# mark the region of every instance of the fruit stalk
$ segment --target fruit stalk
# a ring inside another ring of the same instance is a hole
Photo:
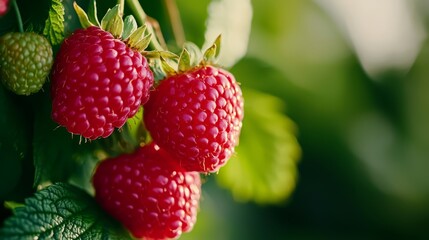
[[[17,17],[19,31],[22,32],[20,33],[24,32],[22,19],[18,5],[16,1],[17,0],[13,0],[12,3],[15,10],[16,15]]]
[[[130,8],[134,13],[134,15],[139,23],[139,24],[143,24],[147,22],[147,16],[145,12],[140,4],[138,0],[127,0],[127,2]],[[155,50],[162,51],[166,50],[161,45],[155,37],[156,35],[152,25],[149,23],[147,23],[147,28],[148,32],[153,36],[155,36],[151,38],[150,44]]]
[[[181,19],[180,14],[178,10],[177,4],[175,0],[164,0],[165,5],[170,19],[170,22],[176,42],[177,46],[180,47],[184,44],[186,40],[184,30]]]
[[[124,0],[118,0],[118,2],[117,2],[119,6],[119,13],[121,17],[123,17],[124,11]]]

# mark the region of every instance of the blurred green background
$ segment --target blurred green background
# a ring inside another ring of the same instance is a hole
[[[220,63],[229,68],[241,84],[246,101],[244,126],[236,156],[217,174],[206,176],[198,220],[193,231],[183,235],[181,239],[378,239],[429,239],[429,98],[429,43],[426,36],[429,29],[429,3],[425,0],[264,0],[206,0],[194,1],[176,0],[186,38],[200,46],[213,40],[215,35],[223,32],[223,49]],[[167,8],[172,1],[142,1],[146,13],[158,20],[167,43],[172,50],[177,49]],[[27,174],[33,169],[17,164],[15,174],[3,168],[2,183],[0,197],[13,193],[13,200],[18,200],[32,191],[30,186],[18,190],[21,172]],[[22,14],[35,22],[46,19],[27,7]],[[77,20],[72,12],[66,12],[67,27],[70,32]],[[99,12],[103,13],[116,1],[99,1]],[[72,4],[71,0],[63,0],[64,4]],[[32,1],[20,1],[33,5]],[[81,5],[87,1],[76,1]]]

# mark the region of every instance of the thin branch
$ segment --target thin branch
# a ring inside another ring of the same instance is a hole
[[[170,22],[176,42],[177,46],[182,47],[186,40],[183,25],[181,19],[180,13],[177,5],[176,0],[164,0],[165,5],[170,19]]]
[[[140,4],[138,0],[127,0],[127,2],[137,21],[140,25],[147,23],[147,28],[148,32],[152,34],[152,36],[150,44],[155,50],[162,51],[167,50],[157,41],[159,40],[155,37],[157,36],[152,25],[152,24],[154,24],[149,21],[148,17]]]
[[[124,11],[124,0],[118,0],[117,2],[119,5],[119,13],[121,17],[123,17]]]
[[[18,5],[16,1],[17,0],[13,0],[12,3],[15,10],[16,15],[18,23],[19,30],[21,33],[24,32],[22,19]]]

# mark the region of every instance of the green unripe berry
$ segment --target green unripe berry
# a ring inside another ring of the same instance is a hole
[[[46,38],[38,34],[31,32],[21,33],[11,32],[0,37],[0,77],[3,84],[11,91],[19,95],[29,95],[39,91],[45,82],[53,63],[53,54],[51,45]]]

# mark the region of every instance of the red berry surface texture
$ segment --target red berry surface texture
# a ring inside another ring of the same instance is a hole
[[[197,213],[201,191],[200,175],[196,172],[186,172],[164,151],[154,144],[150,144],[142,147],[132,154],[124,155],[102,161],[97,168],[93,178],[93,183],[96,193],[96,199],[105,210],[121,222],[136,238],[159,239],[167,239],[180,237],[181,233],[190,231],[196,221]]]
[[[97,27],[88,27],[90,28],[76,30],[71,36],[64,40],[56,57],[52,73],[52,118],[60,125],[66,127],[69,132],[80,135],[89,139],[106,138],[117,128],[121,128],[125,123],[127,119],[135,115],[140,105],[146,103],[149,97],[149,91],[153,84],[153,76],[146,59],[139,52],[132,49],[119,39],[115,39],[112,34]]]
[[[225,70],[208,65],[194,68],[184,73],[180,73],[171,76],[162,81],[152,94],[150,99],[145,106],[144,119],[147,128],[155,141],[178,160],[181,166],[189,171],[210,172],[215,172],[226,163],[232,155],[237,144],[242,124],[243,114],[243,99],[241,90],[233,75]]]

